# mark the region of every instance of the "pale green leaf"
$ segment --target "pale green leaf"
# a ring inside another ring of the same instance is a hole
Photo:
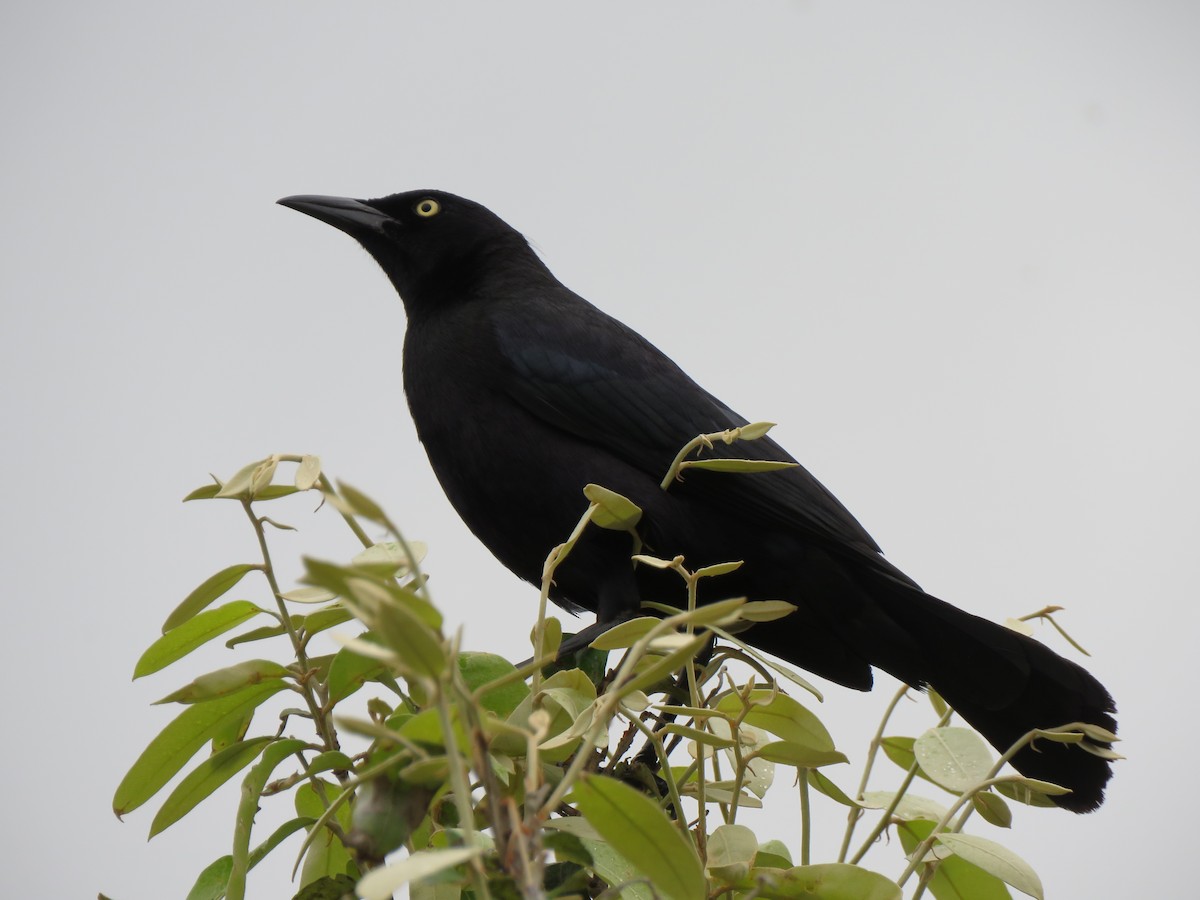
[[[726,824],[716,827],[708,837],[706,869],[723,884],[734,884],[748,872],[759,850],[758,842],[754,832],[749,827],[733,824]]]
[[[733,458],[712,458],[710,459],[689,460],[681,463],[680,469],[695,468],[725,473],[764,473],[797,467],[798,463],[769,460],[757,460]]]
[[[915,741],[913,751],[922,771],[935,783],[953,792],[962,792],[975,786],[986,777],[994,764],[994,758],[991,751],[975,731],[965,728],[949,726],[928,730]]]
[[[226,481],[222,485],[216,496],[222,498],[239,498],[249,496],[251,487],[255,480],[255,476],[271,464],[272,458],[268,457],[245,465]]]
[[[636,526],[642,515],[642,510],[627,498],[613,491],[596,484],[587,484],[583,490],[585,497],[592,503],[596,504],[596,509],[592,512],[591,521],[599,527],[612,530],[631,530]]]
[[[748,441],[758,440],[766,435],[776,424],[775,422],[760,422],[750,423],[739,428],[737,436],[739,440]]]
[[[371,871],[360,880],[356,889],[357,895],[364,900],[391,900],[393,893],[402,886],[428,877],[444,870],[458,866],[481,854],[483,848],[453,848],[449,849],[430,849],[418,851],[401,861]]]
[[[309,490],[317,483],[321,472],[321,461],[317,455],[302,455],[301,461],[295,473],[294,484],[298,490]]]
[[[376,543],[357,554],[352,560],[353,566],[369,569],[389,576],[400,575],[412,571],[423,561],[429,550],[424,542],[416,541],[407,541],[408,552],[400,541],[385,541]],[[413,555],[410,559],[409,552]]]
[[[662,621],[655,617],[639,617],[619,623],[598,636],[590,645],[593,649],[608,650],[620,649],[631,647]]]
[[[950,855],[937,862],[933,876],[929,882],[929,890],[937,900],[1011,900],[1011,895],[1004,882],[958,856]],[[914,820],[900,823],[896,829],[905,853],[911,856],[917,847],[933,830],[935,824],[927,821]]]
[[[1039,878],[1034,870],[1022,859],[1010,850],[997,842],[973,835],[947,833],[938,835],[936,839],[959,857],[973,864],[1019,890],[1039,900],[1043,900],[1043,889]]]
[[[730,573],[740,568],[745,563],[742,561],[732,561],[724,563],[716,564],[700,568],[693,573],[695,577],[699,578],[706,577],[714,577]]]
[[[794,604],[778,600],[765,600],[761,601],[749,601],[739,609],[739,618],[750,622],[761,623],[774,621],[792,614],[797,608]]]
[[[936,822],[940,821],[947,811],[946,807],[932,800],[906,792],[900,799],[892,814],[895,818],[903,820],[920,819]],[[864,793],[861,805],[871,809],[885,809],[890,806],[896,795],[893,791],[869,791]]]
[[[301,587],[285,592],[280,595],[284,600],[305,604],[325,603],[335,599],[337,595],[325,588],[309,586]]]

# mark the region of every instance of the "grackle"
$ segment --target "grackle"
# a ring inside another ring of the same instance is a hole
[[[325,196],[294,196],[279,200],[356,238],[383,269],[402,298],[408,321],[403,350],[403,383],[417,432],[447,497],[474,534],[516,575],[537,585],[547,553],[570,533],[587,505],[581,488],[593,482],[626,496],[645,511],[637,529],[646,552],[668,559],[681,554],[690,568],[742,559],[740,570],[705,582],[701,602],[727,596],[788,600],[797,611],[739,635],[748,643],[841,685],[868,691],[874,665],[913,686],[932,686],[997,749],[1005,750],[1030,730],[1080,721],[1115,730],[1113,700],[1095,677],[1040,643],[932,597],[887,560],[861,524],[801,466],[766,473],[732,474],[692,469],[666,491],[659,486],[681,447],[699,434],[721,431],[748,422],[691,379],[656,346],[560,284],[519,233],[479,203],[429,189],[367,201]],[[570,610],[596,613],[589,637],[638,612],[643,598],[672,602],[683,595],[675,575],[632,563],[630,534],[591,528],[556,573],[552,600]],[[1072,745],[1043,741],[1018,753],[1012,762],[1023,774],[1071,788],[1057,803],[1079,813],[1099,807],[1111,772],[1109,761]],[[783,448],[767,437],[750,443],[718,444],[707,454],[795,462]]]

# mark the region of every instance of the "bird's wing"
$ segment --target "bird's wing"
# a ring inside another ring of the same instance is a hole
[[[493,321],[498,345],[509,371],[508,393],[523,407],[547,423],[606,450],[659,481],[680,449],[695,436],[746,424],[746,420],[695,383],[678,366],[638,334],[576,297],[564,315],[555,315],[552,325],[545,324],[545,306],[539,311],[543,322],[510,315]],[[770,521],[827,543],[878,559],[879,548],[863,527],[817,479],[799,465],[782,471],[743,475],[695,472],[688,477],[687,491],[701,494],[707,503],[757,522]],[[751,442],[717,443],[703,455],[797,462],[769,437]]]

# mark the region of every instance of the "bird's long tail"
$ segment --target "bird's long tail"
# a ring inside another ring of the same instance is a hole
[[[965,721],[975,728],[995,747],[1004,752],[1034,728],[1052,728],[1074,722],[1093,724],[1115,733],[1115,705],[1107,690],[1081,666],[1065,659],[1034,639],[963,611],[919,590],[881,575],[871,593],[885,615],[920,649],[915,660],[909,652],[898,658],[889,645],[868,648],[870,662],[911,684],[928,684],[938,691]],[[1024,775],[1070,788],[1072,793],[1055,798],[1058,805],[1075,812],[1088,812],[1100,806],[1112,769],[1109,761],[1076,745],[1040,740],[1016,753],[1011,764]]]

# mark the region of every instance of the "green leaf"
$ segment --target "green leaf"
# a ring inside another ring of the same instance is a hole
[[[888,759],[902,769],[906,771],[916,763],[916,757],[914,751],[915,739],[911,737],[893,736],[883,738],[880,745]],[[917,776],[929,782],[934,783],[924,771],[918,766],[916,772]]]
[[[173,702],[192,704],[230,695],[249,686],[277,681],[291,674],[288,669],[270,660],[255,659],[246,661],[202,675],[187,685],[156,702],[160,704]]]
[[[308,586],[297,588],[281,594],[282,599],[292,602],[304,604],[313,604],[324,603],[336,599],[337,595],[325,588]]]
[[[120,817],[141,805],[157,793],[191,758],[205,742],[232,722],[240,722],[244,716],[284,687],[283,681],[271,681],[250,686],[230,695],[188,707],[155,737],[135,762],[118,787],[113,800],[113,812]]]
[[[209,757],[182,779],[160,808],[151,825],[149,837],[157,835],[180,819],[227,781],[257,758],[274,738],[266,736],[236,743]]]
[[[339,604],[335,604],[319,610],[304,617],[301,626],[306,636],[310,636],[351,620],[353,616],[349,611]]]
[[[755,856],[752,867],[759,868],[768,868],[789,869],[793,867],[792,857],[789,849],[781,840],[771,840],[762,844]]]
[[[947,810],[944,806],[926,798],[905,792],[893,812],[894,817],[901,820],[921,819],[933,822],[941,821]],[[870,791],[864,793],[861,805],[873,809],[885,809],[889,807],[896,795],[893,791]]]
[[[225,642],[227,648],[231,649],[241,644],[259,641],[281,636],[287,634],[287,629],[282,625],[274,625],[256,628],[236,635]]]
[[[764,473],[797,467],[798,463],[769,460],[756,460],[732,458],[713,458],[685,461],[681,464],[680,469],[695,468],[726,473]]]
[[[399,576],[414,570],[427,555],[427,545],[418,541],[405,542],[412,553],[411,560],[404,546],[400,541],[386,541],[376,543],[353,557],[351,565],[387,577]]]
[[[187,502],[202,499],[214,499],[221,488],[220,484],[214,483],[204,485],[192,491],[183,498],[183,502]]]
[[[834,863],[795,867],[782,872],[776,869],[753,869],[750,874],[750,879],[764,882],[758,896],[767,900],[902,900],[902,890],[892,881],[874,872],[849,864]]]
[[[241,717],[229,720],[213,733],[210,739],[211,745],[209,754],[214,754],[244,739],[255,715],[255,709],[249,709]]]
[[[1059,796],[1071,793],[1071,789],[1052,783],[1030,778],[1016,774],[1004,776],[1000,784],[1019,785],[1039,793],[1049,796]]]
[[[669,560],[643,554],[637,554],[630,557],[636,562],[660,569],[669,569],[673,567],[684,558],[679,556],[677,559]]]
[[[522,681],[511,681],[493,689],[486,689],[487,685],[512,675],[517,671],[509,661],[495,654],[480,652],[460,652],[458,656],[458,666],[466,685],[471,692],[480,691],[481,706],[502,718],[507,718],[529,694],[529,687]]]
[[[637,674],[629,681],[620,687],[620,693],[625,694],[635,691],[644,691],[680,669],[692,659],[708,641],[708,636],[702,633],[695,636],[684,644],[664,656],[650,657],[651,662],[639,668]]]
[[[374,501],[362,492],[343,482],[339,481],[338,486],[341,501],[351,509],[355,514],[382,525],[387,525],[387,518],[381,507]]]
[[[311,837],[305,855],[300,881],[302,887],[316,882],[324,878],[357,873],[357,869],[349,852],[333,831],[322,825],[319,832]],[[295,795],[295,807],[298,815],[319,818],[325,811],[325,804],[316,793],[312,783],[307,783],[297,788]],[[344,834],[351,829],[351,810],[349,804],[342,804],[334,815]],[[330,801],[341,793],[341,789],[335,785],[318,779]]]
[[[575,817],[551,819],[546,824],[547,828],[576,837],[593,860],[588,868],[609,885],[623,885],[620,891],[620,900],[658,900],[658,897],[630,862],[609,843],[603,839],[592,825],[583,817]]]
[[[161,628],[164,634],[187,621],[224,594],[240,581],[247,573],[261,567],[253,564],[237,564],[223,569],[207,579],[190,593],[186,599],[169,615]]]
[[[357,895],[364,900],[391,900],[393,893],[402,886],[460,865],[481,854],[484,848],[421,849],[400,862],[373,870],[363,877],[357,886]]]
[[[228,854],[219,858],[209,865],[201,872],[187,896],[185,900],[219,900],[224,897],[232,866],[232,857]]]
[[[856,802],[825,775],[816,769],[809,769],[807,773],[807,779],[810,785],[823,794],[838,803],[848,807],[857,807],[861,805]]]
[[[627,498],[615,492],[596,484],[587,484],[583,490],[585,497],[597,507],[592,513],[591,522],[604,529],[630,531],[636,526],[642,515],[642,510]]]
[[[730,562],[716,564],[700,568],[693,573],[696,578],[709,577],[714,577],[730,573],[737,570],[744,564],[743,561],[732,561]]]
[[[939,693],[931,687],[927,687],[925,693],[934,711],[939,718],[946,714],[949,707]]]
[[[332,770],[351,771],[353,767],[353,761],[343,752],[336,750],[321,752],[310,761],[306,771],[309,776]]]
[[[996,792],[1010,799],[1035,808],[1056,808],[1057,804],[1045,793],[1031,788],[1026,784],[1018,782],[1001,782],[993,786]]]
[[[726,824],[717,827],[709,836],[707,844],[707,856],[706,869],[723,884],[733,885],[747,874],[759,850],[758,842],[754,832],[746,826]]]
[[[739,618],[750,622],[761,623],[774,621],[792,614],[797,608],[794,604],[778,600],[767,600],[763,601],[749,601],[739,609]]]
[[[282,497],[291,495],[299,491],[296,487],[289,485],[281,485],[267,484],[259,489],[255,492],[252,499],[256,502],[275,499]]]
[[[400,603],[381,604],[371,623],[373,631],[381,638],[382,642],[396,652],[403,671],[433,678],[439,677],[445,671],[447,659],[440,637],[407,606]]]
[[[731,739],[696,728],[678,724],[670,724],[661,729],[666,733],[679,736],[685,739],[709,746],[725,749],[737,746],[737,742]]]
[[[847,756],[836,750],[824,751],[786,741],[778,741],[763,745],[755,751],[754,756],[776,763],[810,769],[828,765],[848,762]]]
[[[281,825],[264,841],[252,850],[249,856],[249,868],[252,869],[281,843],[293,834],[312,825],[314,820],[304,816],[291,819]]]
[[[933,782],[950,791],[959,793],[974,787],[986,778],[995,761],[990,750],[977,733],[969,729],[958,727],[942,727],[928,730],[915,741],[913,751],[921,768]]]
[[[793,698],[785,694],[765,689],[751,691],[748,698],[749,710],[743,720],[747,724],[766,730],[792,744],[820,752],[831,752],[835,750],[833,739],[825,727],[814,714]],[[744,710],[740,695],[731,692],[722,697],[716,705],[716,709],[735,719]]]
[[[1012,810],[1004,800],[997,794],[990,791],[983,791],[973,795],[972,804],[981,817],[989,823],[1002,828],[1010,828],[1012,823]]]
[[[219,900],[223,897],[232,871],[232,856],[228,854],[219,858],[203,870],[185,900]],[[312,824],[312,819],[300,817],[292,819],[277,828],[268,839],[263,842],[250,853],[248,869],[252,869],[276,847],[295,832]]]
[[[740,610],[746,601],[744,597],[734,597],[701,605],[695,609],[678,614],[681,622],[688,623],[695,627],[701,627],[711,625],[722,625],[736,621],[740,615]]]
[[[367,682],[390,670],[386,664],[379,660],[361,655],[350,648],[343,648],[336,653],[330,666],[327,684],[330,702],[336,703],[355,693]],[[360,638],[378,643],[377,639],[368,633]]]
[[[285,759],[306,747],[306,741],[290,738],[274,741],[264,752],[261,758],[243,779],[241,796],[235,820],[233,847],[229,877],[226,890],[227,900],[243,900],[245,892],[245,881],[247,873],[256,861],[252,859],[249,849],[249,844],[254,818],[258,810],[262,792],[276,767]],[[192,707],[199,710],[205,707]]]
[[[973,835],[944,833],[937,835],[937,841],[948,848],[961,858],[1038,900],[1043,900],[1043,889],[1039,878],[1034,870],[1024,860],[999,843]]]
[[[765,422],[750,423],[737,429],[738,433],[737,440],[751,441],[759,439],[766,435],[777,423]]]
[[[211,640],[262,612],[258,606],[248,600],[239,600],[199,613],[187,621],[158,638],[142,655],[135,666],[134,679],[159,671]]]
[[[655,617],[638,617],[617,624],[597,637],[589,646],[599,650],[611,650],[631,647],[657,625],[661,620]]]
[[[579,810],[600,835],[646,876],[662,896],[679,900],[692,900],[707,896],[707,883],[699,858],[691,841],[685,838],[657,804],[628,785],[603,776],[583,776],[573,791],[573,799]]]
[[[1011,900],[1011,893],[1001,880],[959,857],[950,854],[937,862],[928,887],[937,900]],[[911,856],[919,844],[933,831],[934,823],[916,820],[900,823],[896,829],[905,853]]]

